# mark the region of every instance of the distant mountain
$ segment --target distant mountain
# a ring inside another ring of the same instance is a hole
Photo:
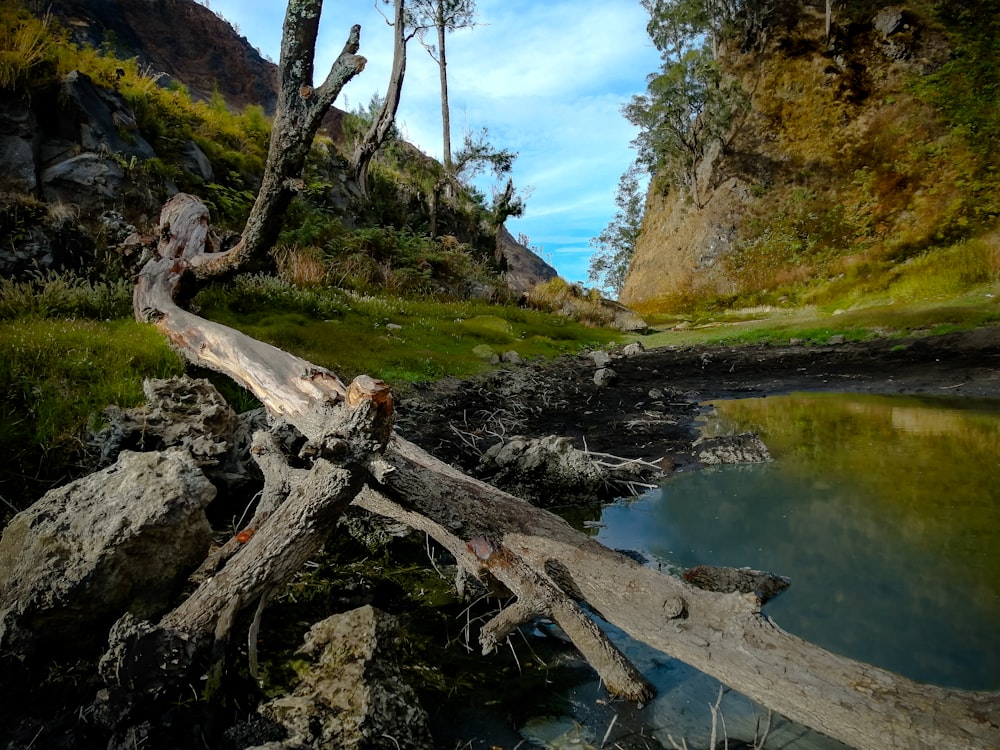
[[[556,270],[528,248],[513,237],[505,226],[501,226],[498,231],[497,240],[498,246],[504,254],[508,262],[507,281],[510,287],[516,292],[525,292],[532,288],[535,284],[555,278],[558,274]]]

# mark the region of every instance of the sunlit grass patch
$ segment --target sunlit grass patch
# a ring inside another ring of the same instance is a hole
[[[24,319],[0,322],[0,449],[5,457],[6,470],[0,477],[0,492],[8,511],[72,475],[83,454],[82,434],[86,428],[99,426],[101,412],[110,404],[129,406],[142,402],[142,381],[148,377],[167,377],[184,372],[180,358],[170,350],[163,336],[152,328],[129,320],[107,322],[49,319]]]
[[[472,351],[477,345],[488,344],[497,354],[514,350],[523,357],[548,357],[580,350],[583,346],[604,344],[622,338],[617,332],[585,326],[563,317],[542,312],[472,300],[441,302],[430,299],[367,295],[317,287],[301,289],[279,279],[246,276],[226,286],[204,291],[195,301],[202,314],[331,369],[346,379],[364,373],[392,382],[411,382],[475,374],[488,365]]]

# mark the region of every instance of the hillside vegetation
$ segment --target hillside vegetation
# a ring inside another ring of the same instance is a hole
[[[0,231],[4,238],[0,284],[0,449],[8,458],[0,482],[0,518],[22,507],[50,487],[86,471],[94,461],[87,434],[102,427],[101,411],[108,405],[130,406],[141,402],[143,378],[177,375],[186,368],[160,335],[132,321],[132,276],[151,251],[159,207],[174,191],[192,192],[206,203],[222,243],[241,230],[258,189],[270,134],[270,122],[261,105],[234,111],[219,93],[198,101],[180,81],[166,80],[134,59],[118,57],[113,34],[98,48],[76,42],[55,17],[33,14],[25,3],[0,0],[0,108],[59,146],[90,126],[72,106],[79,91],[95,92],[112,107],[115,128],[90,157],[123,177],[113,198],[85,205],[100,189],[65,195],[9,169],[0,180]],[[468,375],[488,367],[491,356],[513,351],[528,359],[570,352],[616,339],[618,334],[546,312],[564,307],[562,299],[536,297],[537,309],[521,308],[503,278],[504,263],[496,254],[496,229],[485,195],[463,188],[437,206],[438,235],[429,237],[427,199],[441,179],[443,166],[403,141],[392,138],[372,164],[365,196],[345,176],[345,161],[374,114],[376,102],[340,117],[336,127],[316,139],[299,194],[288,212],[269,270],[202,291],[193,302],[201,314],[235,327],[350,377],[364,372],[397,385],[451,375]],[[216,381],[238,409],[254,407],[253,399],[221,378]],[[75,140],[66,156],[86,155],[91,146]],[[192,152],[204,155],[209,167],[192,168]],[[35,136],[15,130],[6,143]],[[66,84],[76,70],[78,90]]]
[[[1000,151],[994,146],[1000,133],[1000,6],[993,0],[956,4],[916,0],[891,6],[875,2],[835,3],[830,38],[826,39],[823,3],[793,0],[776,4],[756,38],[730,37],[720,47],[721,85],[737,85],[743,100],[728,129],[692,168],[702,195],[693,197],[690,178],[661,158],[647,196],[646,212],[621,299],[645,313],[727,309],[765,305],[783,308],[814,306],[818,311],[946,298],[976,290],[991,291],[1000,279]]]

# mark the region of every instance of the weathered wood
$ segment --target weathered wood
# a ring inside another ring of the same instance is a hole
[[[837,655],[787,633],[761,614],[756,595],[705,591],[645,567],[583,536],[557,517],[457,471],[396,436],[385,457],[394,470],[385,475],[383,491],[414,514],[433,519],[450,534],[470,540],[482,535],[499,541],[536,571],[558,568],[568,577],[566,584],[603,617],[634,637],[715,677],[759,703],[855,747],[875,750],[925,748],[994,748],[1000,745],[1000,694],[952,690],[919,683],[865,663]]]
[[[576,532],[561,519],[462,474],[395,435],[385,454],[386,466],[375,471],[377,489],[408,512],[403,516],[386,513],[425,531],[455,553],[460,565],[475,574],[483,562],[458,548],[479,537],[494,540],[534,572],[547,575],[563,591],[574,596],[632,636],[714,676],[758,702],[858,748],[990,748],[1000,743],[1000,697],[994,694],[957,691],[919,684],[875,667],[833,654],[788,634],[761,615],[756,595],[708,592],[639,565]],[[315,442],[322,444],[338,422],[340,435],[361,435],[361,442],[371,441],[344,419],[348,390],[332,373],[181,310],[167,292],[177,274],[164,258],[136,288],[137,307],[195,361],[221,370],[260,395],[270,410],[287,418]],[[252,603],[261,586],[230,572],[233,584],[200,594],[168,621],[175,626],[206,628],[209,622],[195,613],[207,600],[216,617],[227,596],[242,586],[251,587],[246,603]],[[391,410],[391,400],[381,384],[359,385],[351,401]],[[188,229],[172,224],[170,233],[164,232],[165,248],[202,239],[200,214],[185,210],[200,226]],[[255,554],[249,544],[242,554],[249,571]],[[349,492],[335,493],[342,500]]]
[[[285,213],[294,193],[303,186],[301,173],[318,128],[343,86],[364,69],[367,60],[357,54],[360,47],[360,25],[353,26],[343,49],[333,63],[325,80],[318,86],[313,86],[314,54],[323,0],[289,0],[284,20],[280,62],[281,81],[267,160],[260,188],[240,241],[232,249],[205,259],[193,269],[199,277],[206,278],[262,264],[277,239]]]
[[[479,578],[486,571],[518,598],[481,628],[480,641],[484,654],[494,651],[517,626],[546,615],[558,624],[599,675],[611,693],[626,699],[644,703],[656,694],[650,684],[585,613],[575,601],[544,575],[534,570],[509,550],[504,548],[497,549],[483,537],[465,541],[446,530],[443,526],[427,516],[410,511],[367,486],[353,503],[357,506],[425,532],[453,554],[464,571]]]

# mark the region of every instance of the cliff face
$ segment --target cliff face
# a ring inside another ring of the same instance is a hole
[[[860,253],[882,242],[918,246],[941,228],[943,199],[927,200],[931,192],[941,194],[940,174],[932,174],[912,152],[919,143],[933,143],[941,128],[931,107],[910,96],[907,82],[939,67],[950,53],[941,27],[903,5],[883,6],[873,3],[851,24],[834,28],[829,43],[825,38],[823,4],[789,2],[785,16],[770,30],[768,46],[757,55],[721,52],[722,67],[740,79],[750,100],[727,144],[716,148],[699,167],[699,182],[704,208],[695,208],[685,189],[662,187],[664,180],[652,180],[643,225],[620,300],[638,310],[650,310],[705,293],[724,295],[807,277],[822,266],[828,271],[830,255]]]
[[[153,71],[162,72],[184,83],[196,98],[208,99],[216,89],[233,108],[241,109],[250,104],[263,106],[266,112],[273,113],[277,98],[277,66],[265,59],[225,21],[209,9],[191,0],[53,0],[49,10],[71,29],[76,39],[96,47],[109,42],[123,58],[136,57]]]

